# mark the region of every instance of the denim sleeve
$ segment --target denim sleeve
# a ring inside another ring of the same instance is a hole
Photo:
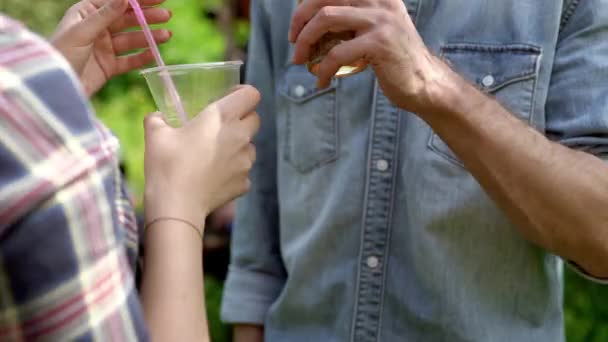
[[[546,107],[546,129],[549,137],[565,146],[592,154],[608,162],[608,3],[601,0],[578,1],[574,0],[571,5],[572,11],[560,33]],[[608,279],[593,279],[577,266],[571,264],[573,269],[587,278],[602,283],[607,283]]]
[[[237,203],[237,213],[232,237],[231,264],[224,292],[222,307],[222,319],[229,323],[246,323],[263,325],[268,309],[278,296],[283,287],[286,277],[279,246],[279,226],[277,196],[277,149],[273,71],[272,65],[270,29],[265,10],[263,0],[253,0],[252,5],[252,28],[247,69],[247,81],[260,90],[263,99],[257,110],[262,120],[261,129],[255,141],[258,153],[256,163],[251,172],[252,187],[250,192]]]

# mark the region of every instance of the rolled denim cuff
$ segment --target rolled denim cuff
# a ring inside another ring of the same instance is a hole
[[[224,289],[221,317],[225,323],[234,324],[243,324],[264,325],[265,320],[269,309],[281,292],[285,282],[284,278],[278,277],[263,273],[254,272],[231,266]]]
[[[604,285],[608,285],[608,278],[599,278],[591,275],[576,263],[569,261],[565,262],[570,268],[572,270],[576,273],[584,278],[593,282],[596,283]]]

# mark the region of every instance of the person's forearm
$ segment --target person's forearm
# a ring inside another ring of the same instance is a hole
[[[528,239],[566,259],[575,262],[593,275],[604,278],[608,277],[608,164],[589,154],[573,150],[551,141],[519,120],[496,102],[482,93],[450,71],[442,82],[432,92],[434,109],[420,115],[462,160],[467,168]]]
[[[158,222],[146,230],[145,241],[146,250],[144,260],[144,268],[142,290],[142,300],[145,315],[153,341],[209,341],[207,322],[204,299],[204,291],[202,257],[202,240],[192,228],[180,222],[172,221]]]
[[[263,326],[253,325],[247,325],[244,324],[240,325],[234,325],[234,333],[233,342],[263,342],[264,338],[264,333]]]

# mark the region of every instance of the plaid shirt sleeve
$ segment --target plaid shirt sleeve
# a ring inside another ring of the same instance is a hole
[[[131,207],[125,196],[117,161],[118,143],[94,118],[77,81],[66,61],[41,39],[25,30],[18,24],[0,16],[0,340],[148,340],[141,307],[134,284],[134,264],[137,253],[137,230]]]

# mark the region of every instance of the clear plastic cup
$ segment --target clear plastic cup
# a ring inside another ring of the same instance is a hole
[[[243,63],[238,61],[223,62],[168,66],[152,68],[141,71],[147,82],[158,109],[164,116],[167,123],[174,127],[179,127],[182,123],[181,116],[174,100],[175,94],[171,95],[171,90],[166,86],[168,76],[173,84],[188,120],[193,118],[208,105],[224,96],[240,83],[240,69]]]

